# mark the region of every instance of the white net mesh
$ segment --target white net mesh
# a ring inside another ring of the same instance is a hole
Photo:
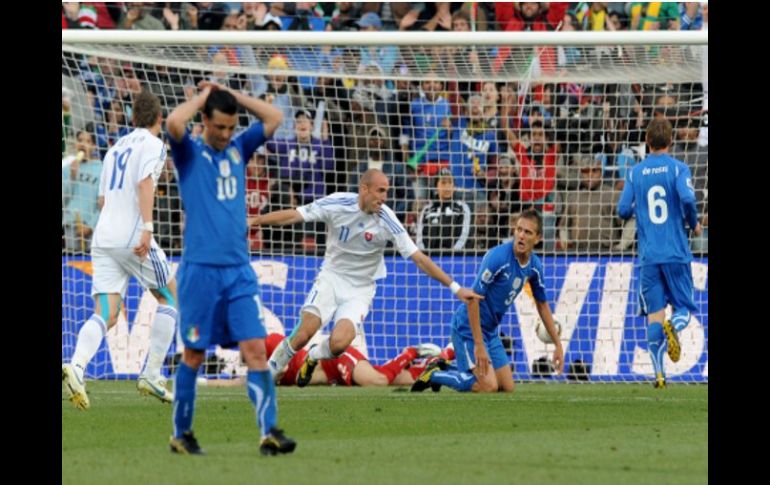
[[[104,44],[62,43],[62,124],[63,286],[62,359],[69,362],[79,328],[94,309],[90,296],[90,233],[97,221],[96,191],[102,158],[110,145],[129,130],[133,96],[143,88],[159,95],[166,114],[194,94],[197,81],[213,79],[249,94],[270,100],[284,111],[284,121],[271,142],[254,154],[248,167],[247,200],[250,215],[297,206],[334,191],[357,191],[358,174],[374,166],[388,173],[392,187],[388,203],[416,241],[448,273],[465,286],[471,286],[484,251],[508,238],[515,213],[534,205],[545,218],[544,243],[535,251],[543,255],[549,299],[557,321],[561,321],[567,367],[578,360],[590,367],[590,381],[637,381],[651,376],[644,320],[638,316],[634,222],[623,224],[614,211],[626,170],[645,155],[643,131],[651,118],[664,115],[675,125],[674,155],[687,163],[693,172],[701,220],[707,228],[708,162],[706,74],[702,45],[542,46],[332,46]],[[386,255],[389,276],[378,285],[377,296],[358,343],[374,362],[384,362],[406,346],[426,341],[447,345],[456,298],[398,255]],[[290,227],[253,229],[249,238],[271,329],[287,333],[298,324],[298,311],[320,265],[326,238],[324,226],[309,224]],[[135,377],[144,363],[156,301],[132,281],[125,302],[125,312],[89,366],[88,376],[108,379]],[[687,382],[707,381],[708,343],[708,232],[692,240],[695,298],[700,310],[682,334],[683,356],[679,363],[666,362],[670,378]],[[522,294],[500,328],[509,344],[516,379],[540,378],[535,361],[550,349],[535,336],[537,316],[531,296]],[[171,158],[159,181],[154,214],[156,240],[176,264],[181,253],[184,217]],[[243,373],[236,351],[212,349],[204,374]],[[300,110],[310,110],[311,142],[298,142],[304,135],[295,116]],[[443,167],[453,173],[454,194],[444,193]],[[203,129],[197,116],[190,126],[196,136]],[[251,120],[243,113],[239,123],[245,127]]]

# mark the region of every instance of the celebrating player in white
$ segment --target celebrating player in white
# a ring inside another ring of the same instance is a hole
[[[459,299],[466,303],[481,297],[471,290],[464,288],[454,281],[426,255],[419,250],[391,209],[385,205],[389,183],[386,175],[378,169],[369,169],[362,175],[358,193],[336,193],[296,209],[282,210],[255,217],[249,222],[264,225],[283,225],[304,222],[324,221],[327,226],[327,248],[321,269],[301,309],[301,325],[275,351],[269,362],[272,375],[285,367],[297,350],[301,349],[320,328],[334,318],[334,327],[330,335],[311,349],[297,376],[297,385],[301,387],[307,385],[319,360],[334,359],[350,345],[369,310],[376,290],[376,281],[387,276],[383,256],[387,242],[391,241],[404,258],[410,258],[426,274],[450,288]]]
[[[62,377],[71,401],[79,409],[87,409],[90,405],[85,389],[84,376],[86,367],[99,348],[108,329],[115,325],[128,284],[129,278],[133,276],[158,299],[159,304],[152,328],[147,363],[136,385],[140,393],[153,396],[164,402],[173,402],[173,395],[165,388],[165,380],[161,375],[161,367],[174,335],[177,317],[176,302],[176,286],[164,253],[152,237],[153,229],[152,217],[155,185],[165,163],[166,155],[165,144],[158,138],[162,125],[161,105],[157,97],[146,91],[136,95],[133,106],[135,130],[120,139],[109,149],[104,160],[99,191],[99,204],[101,211],[94,233],[91,252],[93,271],[92,295],[95,301],[95,311],[80,329],[71,363],[62,365]]]

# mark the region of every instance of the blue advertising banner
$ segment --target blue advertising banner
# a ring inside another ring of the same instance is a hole
[[[650,379],[652,368],[647,351],[645,318],[638,316],[638,271],[634,258],[554,256],[543,258],[547,295],[556,320],[561,323],[566,366],[578,359],[589,366],[591,381],[630,381]],[[452,314],[460,303],[449,290],[422,273],[411,261],[394,256],[385,258],[389,276],[379,282],[372,309],[364,323],[367,355],[376,364],[393,357],[405,347],[431,341],[442,347],[448,344]],[[131,378],[141,371],[149,343],[149,332],[156,304],[154,299],[133,281],[129,286],[125,311],[88,368],[88,375],[94,378]],[[290,332],[297,323],[300,308],[322,261],[319,257],[286,256],[271,258],[255,258],[252,264],[260,279],[262,300],[267,310],[268,331]],[[675,364],[667,360],[666,367],[669,381],[708,382],[708,258],[696,258],[692,264],[697,310],[689,325],[681,334],[682,358]],[[73,352],[78,329],[93,311],[90,259],[62,257],[62,360],[68,362]],[[550,357],[553,347],[542,343],[536,336],[535,327],[539,319],[532,298],[522,292],[499,328],[508,338],[516,380],[530,380],[532,361],[544,356]],[[472,285],[481,257],[475,256],[435,257],[432,259],[464,286]]]

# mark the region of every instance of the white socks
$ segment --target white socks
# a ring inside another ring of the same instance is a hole
[[[161,368],[168,352],[170,346],[175,334],[176,323],[178,316],[176,309],[171,306],[165,305],[159,305],[155,317],[151,331],[150,340],[150,346],[146,364],[142,376],[152,380],[159,378],[161,374]]]
[[[269,361],[269,368],[272,378],[275,379],[276,375],[283,370],[283,369],[289,362],[296,352],[291,347],[289,343],[289,337],[285,337],[274,351]]]
[[[106,325],[102,318],[96,314],[92,314],[79,331],[75,351],[71,360],[72,365],[78,368],[78,371],[82,373],[99,348],[106,332]]]
[[[336,357],[330,350],[330,339],[327,335],[321,342],[321,343],[312,348],[308,354],[311,359],[316,360],[325,360],[332,359]]]

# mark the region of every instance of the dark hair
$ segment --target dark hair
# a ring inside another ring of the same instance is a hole
[[[471,18],[469,13],[465,10],[457,10],[452,16],[452,22],[453,22],[458,19],[462,19],[466,21],[470,27],[471,23]]]
[[[158,117],[161,113],[161,106],[159,98],[148,91],[142,90],[135,98],[133,104],[133,121],[135,126],[139,128],[148,128],[154,125],[157,121]]]
[[[652,150],[666,149],[671,144],[672,138],[672,133],[673,129],[671,124],[666,118],[656,118],[649,122],[646,134],[646,141],[650,146]]]
[[[535,209],[530,208],[522,211],[518,218],[519,219],[524,218],[528,219],[533,220],[537,223],[537,233],[539,236],[542,232],[542,227],[543,225],[542,218],[539,212]]]
[[[236,115],[238,108],[238,104],[234,96],[229,91],[221,90],[214,90],[209,95],[206,100],[203,112],[208,118],[212,117],[215,110],[227,115]]]

